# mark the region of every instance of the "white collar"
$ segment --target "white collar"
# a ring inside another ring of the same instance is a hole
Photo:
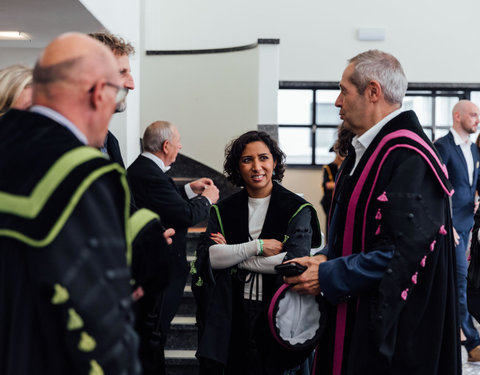
[[[456,130],[452,127],[450,130],[453,136],[455,144],[458,145],[466,145],[470,146],[471,144],[470,136],[468,136],[468,140],[466,141],[463,139],[461,137]]]
[[[79,141],[86,145],[88,144],[87,138],[76,126],[76,125],[69,120],[64,116],[58,112],[50,108],[43,106],[39,105],[35,105],[28,109],[32,112],[37,113],[46,117],[47,117],[63,126],[76,136]]]
[[[144,151],[141,155],[151,160],[165,173],[172,167],[169,166],[165,166],[165,165],[162,159],[161,159],[152,153]]]
[[[362,145],[366,150],[376,136],[387,123],[404,111],[400,108],[389,114],[373,126],[360,136],[355,136],[352,140],[352,144],[356,150],[359,146],[358,144]]]

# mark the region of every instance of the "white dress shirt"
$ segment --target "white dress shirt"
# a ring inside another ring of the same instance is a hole
[[[403,110],[401,108],[394,111],[385,117],[380,121],[360,136],[355,136],[352,140],[352,146],[354,147],[356,156],[355,163],[350,173],[352,175],[359,162],[367,149],[375,137],[388,122],[400,114]]]
[[[165,165],[162,159],[161,159],[155,155],[149,152],[143,152],[141,155],[151,160],[165,173],[172,167],[169,166],[165,166]],[[188,199],[192,199],[198,195],[192,191],[192,189],[188,183],[184,185],[184,189]],[[211,205],[211,200],[207,198],[210,203]]]
[[[468,173],[470,186],[472,186],[473,182],[474,165],[473,156],[471,151],[471,147],[472,143],[469,136],[465,139],[462,139],[460,135],[456,131],[455,129],[451,128],[451,132],[453,136],[455,144],[460,147],[464,156],[467,166]]]
[[[79,141],[86,145],[88,144],[87,138],[73,123],[64,116],[56,111],[50,108],[43,106],[37,105],[33,105],[29,110],[29,111],[40,114],[51,119],[56,122],[68,129],[72,133],[76,136]]]

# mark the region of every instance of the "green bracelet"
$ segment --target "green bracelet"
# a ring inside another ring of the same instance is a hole
[[[260,250],[259,255],[262,256],[263,254],[263,249],[264,241],[262,239],[258,239],[260,246]]]

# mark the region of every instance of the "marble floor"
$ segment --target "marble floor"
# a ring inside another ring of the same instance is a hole
[[[462,347],[462,375],[480,375],[480,363],[469,363],[467,360],[467,353],[464,347]]]

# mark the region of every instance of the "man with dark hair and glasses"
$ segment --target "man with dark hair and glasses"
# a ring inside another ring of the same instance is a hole
[[[133,327],[131,300],[130,274],[127,263],[131,257],[131,232],[128,227],[130,197],[124,169],[106,159],[97,149],[103,145],[110,119],[116,107],[126,97],[115,58],[109,49],[84,34],[68,33],[58,37],[47,46],[38,60],[33,73],[33,105],[29,111],[11,110],[0,121],[0,373],[5,375],[22,374],[141,374],[138,356],[138,338]]]

